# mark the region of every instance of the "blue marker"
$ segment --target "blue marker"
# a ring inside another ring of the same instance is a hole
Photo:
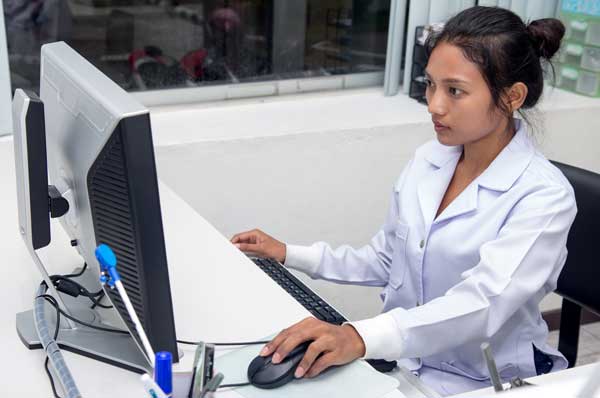
[[[172,354],[166,351],[156,352],[155,361],[155,373],[154,377],[156,382],[160,388],[168,397],[172,397],[172,386],[173,382],[172,375]]]

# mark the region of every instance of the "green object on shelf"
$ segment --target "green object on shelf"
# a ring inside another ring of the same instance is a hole
[[[556,77],[555,86],[576,93],[594,97],[600,97],[600,0],[561,0],[558,17],[565,24],[566,32],[562,47],[556,59]]]
[[[565,25],[566,29],[565,39],[570,42],[574,42],[586,45],[600,46],[600,0],[562,0],[559,12],[559,17]]]

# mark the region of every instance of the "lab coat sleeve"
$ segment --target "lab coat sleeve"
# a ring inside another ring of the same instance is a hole
[[[517,309],[542,288],[551,291],[555,289],[557,280],[565,260],[565,249],[568,232],[576,214],[576,205],[572,192],[561,186],[551,186],[524,196],[513,208],[495,240],[490,241],[480,246],[480,263],[461,275],[462,281],[441,296],[421,306],[409,309],[397,308],[374,318],[351,323],[365,341],[367,358],[384,358],[389,359],[423,357],[443,352],[471,341],[483,341],[495,334]]]
[[[344,245],[334,249],[325,242],[317,242],[310,246],[286,245],[286,257],[284,265],[290,268],[296,269],[305,273],[314,279],[318,278],[340,283],[374,286],[385,286],[389,279],[392,257],[394,237],[398,212],[398,192],[405,179],[411,164],[410,162],[404,170],[395,186],[388,215],[383,226],[367,245],[357,249]]]

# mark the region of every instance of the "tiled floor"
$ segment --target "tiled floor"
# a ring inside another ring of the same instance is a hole
[[[578,354],[576,366],[587,364],[600,361],[600,322],[583,325],[580,333]],[[549,334],[548,343],[554,347],[557,347],[558,343],[558,331],[554,331]]]

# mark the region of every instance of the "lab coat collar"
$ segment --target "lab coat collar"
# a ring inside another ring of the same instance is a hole
[[[451,160],[457,161],[461,154],[463,149],[462,145],[452,146],[446,146],[442,144],[437,141],[434,141],[430,148],[428,152],[424,154],[426,160],[437,168],[441,168],[442,167]]]
[[[498,155],[483,173],[478,178],[478,185],[492,190],[504,192],[511,188],[527,167],[532,160],[535,150],[527,135],[527,131],[526,124],[520,120],[515,119],[515,123],[517,130],[512,140]]]
[[[527,135],[527,128],[524,122],[518,119],[514,119],[515,125],[517,130],[512,140],[499,154],[482,174],[477,178],[477,185],[493,190],[500,191],[507,191],[520,176],[529,164],[534,154],[534,148]],[[456,163],[461,154],[463,149],[462,145],[454,146],[445,146],[436,142],[425,155],[425,159],[436,167],[441,168],[447,163],[452,160]]]
[[[534,148],[528,139],[525,125],[519,120],[515,120],[517,131],[511,141],[500,153],[482,174],[474,181],[435,219],[435,215],[448,185],[453,175],[462,151],[462,146],[444,146],[436,142],[425,155],[425,159],[437,168],[433,173],[419,183],[417,190],[422,213],[426,224],[437,223],[469,212],[477,209],[479,187],[503,192],[508,190],[520,176],[529,164],[534,154]]]

